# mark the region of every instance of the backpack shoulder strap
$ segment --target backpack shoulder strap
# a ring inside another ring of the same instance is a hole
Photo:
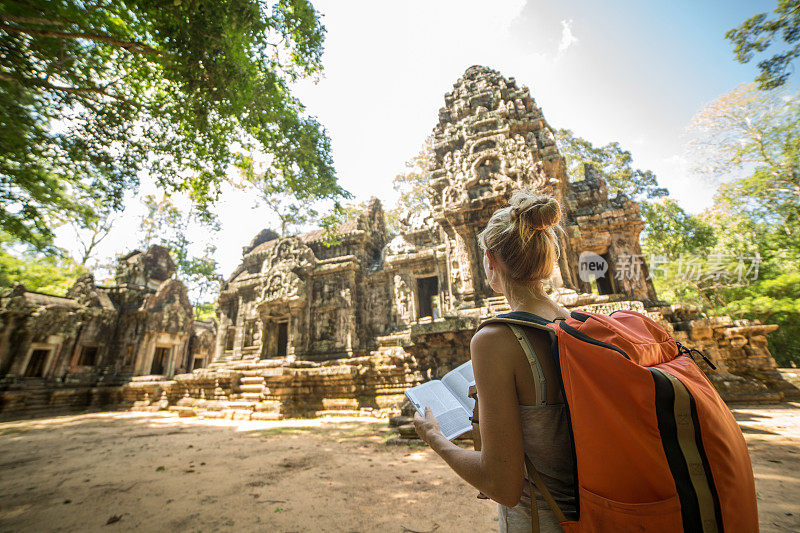
[[[536,386],[535,389],[536,401],[536,405],[545,405],[547,397],[545,376],[539,360],[527,336],[521,326],[536,328],[552,332],[552,327],[517,319],[500,317],[494,317],[483,322],[478,326],[478,330],[485,325],[492,323],[502,323],[508,326],[513,332],[525,354],[530,366]]]
[[[548,324],[544,324],[516,318],[497,316],[485,320],[478,325],[476,331],[488,324],[500,323],[511,324],[538,329],[551,333],[555,332],[554,328]]]
[[[550,326],[513,318],[495,317],[484,321],[478,326],[478,330],[487,324],[500,323],[507,325],[512,331],[520,344],[529,362],[536,386],[536,405],[546,404],[546,382],[542,368],[530,342],[522,327],[530,327],[554,334],[554,329]],[[560,523],[567,521],[565,516],[547,488],[543,480],[530,459],[524,454],[525,467],[528,474],[527,479],[530,489],[531,533],[539,533],[540,529],[537,505],[533,487],[534,483],[539,490],[549,507]]]
[[[536,385],[536,405],[542,405],[546,404],[546,382],[543,370],[539,361],[527,336],[519,325],[509,323],[508,325],[511,329],[521,346],[528,360]]]

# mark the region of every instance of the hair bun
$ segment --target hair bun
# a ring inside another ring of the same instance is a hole
[[[510,207],[510,218],[513,223],[518,224],[524,240],[527,240],[529,236],[525,235],[529,230],[543,230],[558,224],[562,215],[559,202],[551,196],[534,193],[526,189],[522,189],[515,192],[509,201]]]

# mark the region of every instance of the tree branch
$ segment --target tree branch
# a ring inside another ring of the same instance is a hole
[[[65,24],[63,22],[50,19],[40,18],[27,17],[23,17],[11,15],[3,15],[0,19],[0,21],[7,21],[16,23],[27,24],[34,24],[48,26],[62,26]]]
[[[101,87],[73,87],[57,85],[51,83],[40,79],[32,78],[19,78],[0,73],[0,81],[8,81],[24,85],[26,84],[39,86],[56,91],[72,94],[87,94],[85,93],[99,94],[113,99],[119,101],[133,103],[116,95],[109,93],[105,90],[108,85]]]
[[[155,54],[164,57],[169,56],[165,52],[139,42],[118,40],[106,35],[83,33],[76,33],[51,30],[42,30],[30,28],[25,28],[13,26],[4,23],[0,25],[0,29],[8,32],[24,34],[35,36],[60,38],[64,39],[89,40],[113,45],[127,50],[132,53]],[[0,20],[5,21],[5,19],[0,18]]]

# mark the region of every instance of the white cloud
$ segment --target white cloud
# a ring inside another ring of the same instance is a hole
[[[560,42],[559,43],[556,59],[560,58],[569,48],[579,42],[579,39],[573,34],[572,29],[573,20],[569,19],[567,20],[561,20],[562,29]]]

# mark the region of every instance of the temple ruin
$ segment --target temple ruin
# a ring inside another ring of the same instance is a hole
[[[98,287],[91,273],[80,277],[64,298],[26,290],[20,285],[4,290],[0,298],[0,412],[18,412],[30,414],[91,406],[117,405],[121,398],[121,386],[134,376],[153,374],[168,377],[191,370],[194,363],[190,343],[195,339],[193,314],[184,285],[174,278],[175,266],[167,250],[160,246],[152,246],[146,252],[136,251],[119,258],[114,285]],[[199,323],[200,340],[205,325]],[[202,350],[197,349],[197,356],[202,356]]]
[[[638,241],[643,225],[636,202],[621,194],[609,199],[604,178],[589,166],[583,179],[570,182],[551,129],[527,88],[489,68],[473,65],[446,95],[431,139],[429,211],[404,213],[399,234],[388,234],[381,202],[372,198],[362,213],[338,228],[338,243],[327,247],[322,229],[286,238],[264,229],[243,250],[241,264],[221,287],[217,305],[218,324],[193,324],[184,288],[171,279],[171,268],[149,266],[142,253],[123,259],[122,285],[98,289],[90,278],[78,282],[68,298],[58,299],[15,289],[2,298],[2,375],[42,378],[79,375],[84,349],[97,345],[91,379],[109,374],[129,381],[121,388],[121,404],[143,410],[169,409],[185,416],[268,419],[291,415],[396,412],[404,402],[403,390],[424,380],[440,376],[469,358],[469,340],[480,320],[509,309],[504,298],[493,293],[484,277],[476,235],[516,188],[524,187],[554,195],[563,205],[562,255],[546,289],[566,307],[606,312],[626,308],[646,313],[670,329],[681,343],[702,349],[719,368],[710,375],[727,400],[774,400],[797,394],[797,389],[782,380],[767,346],[766,334],[778,327],[726,317],[704,318],[695,310],[658,301]],[[605,277],[587,280],[579,274],[580,256],[589,252],[602,258],[609,267]],[[43,322],[80,315],[86,327],[60,329]],[[28,370],[34,353],[44,360],[40,370]],[[12,321],[28,313],[19,325]]]

